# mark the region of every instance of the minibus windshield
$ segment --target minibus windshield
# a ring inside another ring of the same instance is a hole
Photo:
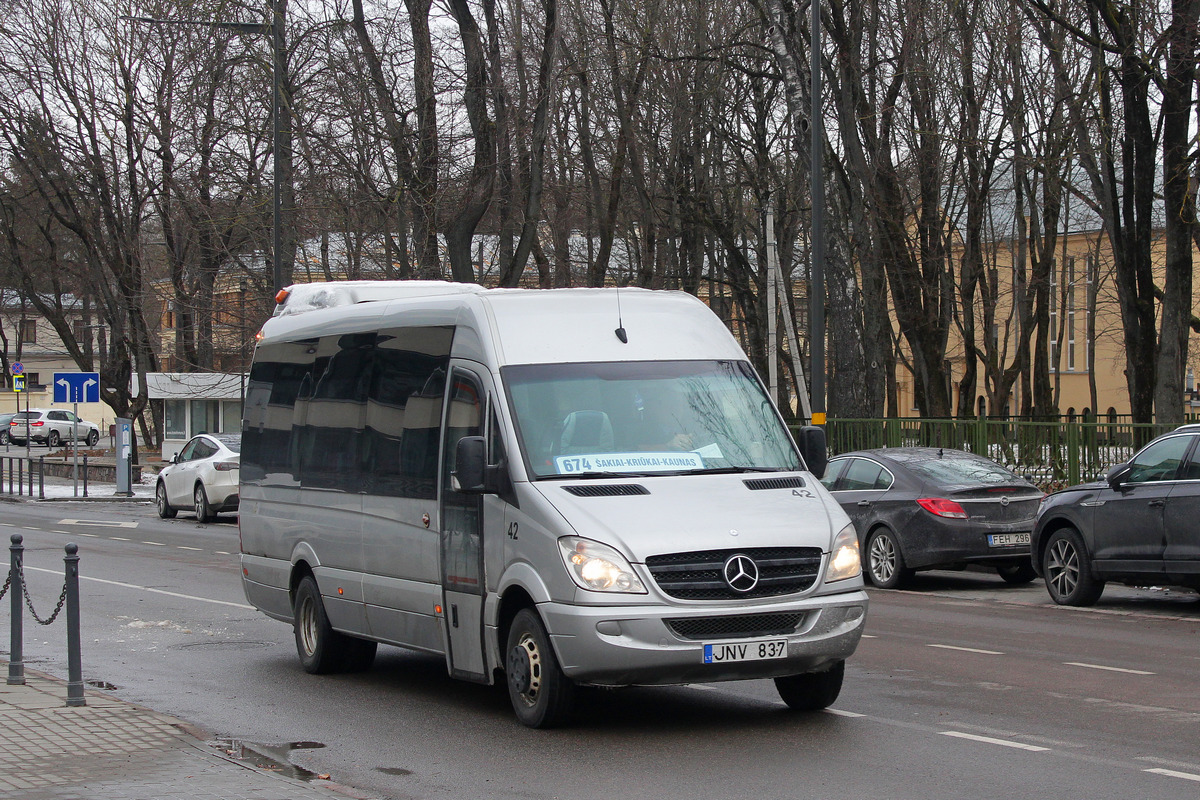
[[[713,472],[801,470],[801,461],[785,429],[747,362],[711,360],[553,364],[508,366],[500,370],[515,414],[522,449],[534,478],[544,479],[612,475],[648,475]]]

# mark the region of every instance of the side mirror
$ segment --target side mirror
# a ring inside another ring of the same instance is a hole
[[[179,453],[177,452],[173,454],[171,461],[172,464],[177,464],[179,461]]]
[[[476,494],[486,493],[486,442],[483,436],[469,436],[459,439],[456,448],[456,469],[452,474],[457,490],[463,493]]]
[[[799,445],[801,453],[810,473],[819,480],[824,476],[828,462],[826,435],[824,429],[818,426],[804,426],[799,433]]]
[[[1109,486],[1115,491],[1120,491],[1121,487],[1132,472],[1132,467],[1128,462],[1111,467],[1106,474],[1106,480]]]

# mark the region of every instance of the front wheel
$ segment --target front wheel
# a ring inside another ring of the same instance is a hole
[[[9,445],[9,434],[7,430],[0,430],[0,445]]]
[[[775,678],[776,688],[784,702],[793,710],[804,711],[815,711],[827,708],[836,701],[843,683],[845,662],[840,660],[827,672],[809,673]]]
[[[194,510],[198,522],[206,523],[215,517],[207,500],[206,494],[202,484],[196,484],[194,491]]]
[[[911,576],[912,571],[907,568],[902,552],[894,534],[889,529],[881,528],[870,534],[866,548],[867,572],[874,585],[886,589],[896,589]]]
[[[1022,563],[1022,564],[1002,566],[997,568],[997,572],[1006,583],[1012,585],[1024,585],[1034,580],[1037,576],[1032,563]]]
[[[1057,604],[1075,606],[1091,606],[1098,600],[1104,589],[1104,582],[1093,577],[1089,555],[1079,533],[1074,528],[1063,528],[1053,534],[1047,544],[1043,557],[1043,574],[1049,595]]]
[[[510,699],[516,716],[521,723],[532,728],[548,728],[560,725],[567,721],[571,713],[575,696],[575,684],[561,671],[543,624],[536,612],[530,609],[522,609],[514,619],[507,638],[506,676]]]
[[[167,495],[164,482],[160,481],[157,486],[156,491],[156,505],[159,516],[164,519],[171,519],[175,518],[177,514],[177,510],[171,507]]]

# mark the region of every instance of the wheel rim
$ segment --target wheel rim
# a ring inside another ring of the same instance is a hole
[[[165,487],[161,484],[157,488],[156,496],[160,512],[166,512],[168,509],[167,499],[165,493]]]
[[[1079,554],[1070,541],[1064,538],[1056,541],[1050,546],[1046,563],[1046,573],[1049,584],[1059,597],[1068,597],[1078,585],[1080,568]]]
[[[197,487],[194,494],[194,498],[195,512],[198,517],[202,517],[206,516],[206,500],[202,488]]]
[[[510,684],[524,703],[531,707],[537,703],[541,685],[542,671],[542,663],[539,646],[530,633],[526,632],[521,637],[510,656]],[[524,669],[524,674],[516,675],[513,668],[519,663]]]
[[[894,544],[887,535],[877,535],[872,541],[869,554],[872,577],[878,581],[883,582],[889,581],[895,573],[896,567],[896,552]]]
[[[48,446],[51,447],[57,446],[59,442],[59,438],[57,432],[50,432],[48,439]]]
[[[305,597],[302,602],[299,613],[299,629],[302,648],[306,656],[312,656],[316,649],[317,629],[314,600],[310,597]]]

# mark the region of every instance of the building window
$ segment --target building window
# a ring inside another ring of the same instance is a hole
[[[36,343],[36,320],[28,319],[21,319],[19,323],[20,343]]]
[[[74,320],[72,323],[72,333],[73,337],[77,343],[82,343],[85,337],[86,329],[84,322],[81,320]]]
[[[25,372],[26,380],[26,389],[29,390],[41,386],[40,374],[36,372]]]

